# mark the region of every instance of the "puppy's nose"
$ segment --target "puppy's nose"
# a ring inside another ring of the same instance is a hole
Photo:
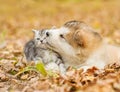
[[[47,38],[50,34],[49,32],[46,32],[46,33]]]

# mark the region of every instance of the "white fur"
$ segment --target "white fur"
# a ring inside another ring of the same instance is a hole
[[[55,72],[59,72],[59,68],[57,64],[55,62],[51,62],[45,65],[47,71],[48,70]]]
[[[120,48],[115,46],[104,43],[103,44],[100,48],[99,48],[91,55],[90,56],[87,60],[83,65],[83,67],[86,66],[89,68],[90,67],[95,66],[101,69],[103,69],[105,65],[110,64],[116,62],[118,62],[119,64],[120,60]]]
[[[61,38],[60,39],[60,34],[66,35],[65,34],[69,33],[70,30],[66,28],[62,27],[61,28],[55,29],[53,29],[49,30],[50,35],[47,39],[48,41],[51,46],[49,47],[51,48],[60,54],[62,57],[66,66],[68,66],[81,67],[85,69],[85,70],[93,66],[97,66],[95,67],[102,69],[100,68],[104,68],[105,65],[115,62],[119,62],[120,60],[120,48],[115,46],[113,46],[103,42],[103,44],[93,52],[91,52],[91,55],[87,58],[86,62],[85,62],[81,64],[81,62],[77,56],[75,55],[78,53],[79,49],[75,48],[74,48],[65,40]]]
[[[58,52],[62,57],[65,62],[64,62],[66,66],[71,66],[69,65],[73,66],[77,66],[79,64],[79,60],[76,56],[76,50],[68,43],[67,43],[65,39],[60,38],[60,34],[64,34],[63,35],[68,33],[69,31],[69,29],[62,27],[61,28],[49,30],[50,35],[47,40],[48,40],[49,44],[50,44],[54,47],[52,49]],[[74,63],[75,62],[77,63]]]
[[[40,30],[33,30],[34,34],[34,39],[37,50],[36,48],[37,52],[37,55],[38,53],[37,58],[36,56],[34,60],[36,64],[37,63],[40,61],[42,61],[45,65],[46,69],[49,70],[60,72],[62,74],[64,74],[66,69],[65,68],[65,67],[61,59],[60,60],[60,56],[58,54],[51,50],[46,47],[47,42],[46,39],[46,30],[38,31]]]

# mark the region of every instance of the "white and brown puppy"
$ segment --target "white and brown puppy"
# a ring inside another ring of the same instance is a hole
[[[115,62],[120,62],[120,48],[116,46],[109,45],[109,44],[103,41],[102,37],[89,26],[83,22],[77,21],[70,21],[66,23],[62,26],[62,27],[54,29],[49,30],[47,33],[47,41],[50,48],[51,48],[60,54],[62,57],[66,66],[73,66],[78,68],[81,67],[85,69],[87,69],[93,66],[95,66],[101,69],[102,67],[103,69],[105,65]]]

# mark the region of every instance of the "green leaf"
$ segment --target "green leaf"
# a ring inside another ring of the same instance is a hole
[[[5,58],[0,58],[0,60],[4,59]]]
[[[37,71],[35,67],[33,66],[28,66],[24,68],[15,75],[15,77],[16,77],[21,74],[28,71]]]
[[[9,73],[13,75],[15,75],[17,72],[15,70],[11,70]]]
[[[4,31],[0,33],[0,44],[4,42],[5,41],[6,31],[5,29]]]
[[[36,68],[43,76],[47,76],[47,72],[46,71],[43,63],[41,62],[40,62],[36,64]]]

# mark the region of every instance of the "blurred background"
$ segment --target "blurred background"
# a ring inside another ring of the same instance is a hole
[[[50,27],[55,26],[59,27],[63,25],[66,21],[75,20],[84,21],[91,26],[104,37],[112,43],[120,44],[120,0],[0,0],[0,50],[2,50],[6,47],[10,49],[23,49],[24,44],[33,37],[32,29],[52,28]]]

